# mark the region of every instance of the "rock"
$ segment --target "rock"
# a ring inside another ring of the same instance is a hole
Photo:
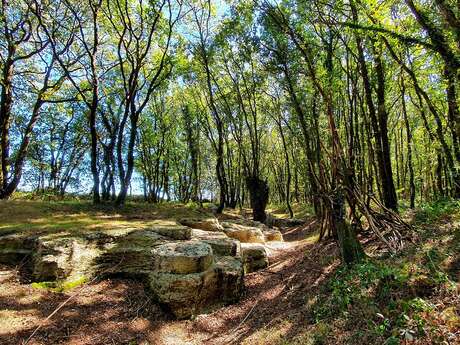
[[[197,219],[191,218],[185,218],[187,219],[183,219],[179,220],[179,223],[183,225],[194,229],[198,229],[206,231],[220,232],[223,231],[223,228],[217,219],[215,218],[200,219],[196,218]]]
[[[228,237],[225,233],[221,232],[215,232],[193,229],[192,236],[193,238],[204,242],[210,245],[215,255],[224,256],[236,256],[239,252],[239,242],[233,239]]]
[[[241,243],[241,252],[244,270],[244,273],[250,273],[264,268],[268,266],[269,264],[268,258],[266,250],[264,246],[260,244],[246,243]]]
[[[194,230],[178,224],[166,225],[162,227],[119,233],[110,235],[101,232],[60,234],[53,234],[26,239],[10,235],[0,237],[0,257],[6,259],[12,253],[17,256],[31,255],[30,265],[34,282],[54,282],[58,286],[63,286],[68,282],[83,282],[96,276],[103,277],[109,275],[122,275],[146,281],[156,299],[170,310],[179,318],[186,318],[218,305],[236,301],[240,296],[244,286],[243,279],[244,270],[240,254],[240,243],[221,232]],[[180,238],[192,238],[184,240],[178,240],[173,237]]]
[[[272,241],[283,241],[283,237],[280,231],[276,229],[269,229],[264,231],[263,232],[265,241],[267,242]]]
[[[10,234],[8,235],[0,236],[0,263],[4,264],[13,265],[17,265],[28,256],[32,254],[33,249],[36,245],[36,237],[26,237],[16,234]]]
[[[152,223],[154,224],[149,224],[148,230],[155,232],[161,235],[172,239],[179,240],[188,240],[191,238],[192,230],[190,227],[185,226],[174,223],[168,224],[158,224]]]
[[[102,233],[93,233],[86,236],[65,236],[61,237],[54,235],[41,236],[36,240],[37,245],[32,256],[32,275],[35,281],[70,280],[80,279],[82,276],[89,277],[93,276],[98,270],[97,265],[97,259],[106,251],[107,247],[114,244],[114,238]]]
[[[230,219],[232,220],[228,220],[227,223],[231,223],[240,225],[248,227],[252,227],[260,229],[261,231],[270,229],[268,226],[261,222],[252,220],[250,219]]]
[[[33,255],[33,269],[32,274],[35,281],[48,281],[64,279],[70,274],[71,269],[70,260],[74,239],[69,237],[55,238],[48,236],[38,238],[38,246],[36,251]]]
[[[257,228],[237,224],[228,222],[223,222],[224,231],[227,236],[238,240],[243,243],[264,243],[265,239],[263,234],[261,230]]]
[[[243,282],[244,273],[243,266],[241,260],[236,258],[227,256],[222,257],[218,258],[215,264],[215,269],[218,276],[218,280],[217,293],[220,299],[224,303],[232,303],[238,300],[240,297],[244,287],[244,280]]]
[[[189,317],[197,313],[203,303],[200,292],[209,287],[205,285],[214,285],[210,281],[215,278],[214,269],[204,272],[189,274],[175,274],[160,272],[155,272],[150,275],[149,282],[149,287],[153,292],[157,301],[168,308],[177,318],[181,319]]]
[[[105,250],[100,256],[97,261],[101,271],[104,271],[106,275],[119,274],[129,277],[143,277],[147,275],[151,272],[154,265],[154,258],[152,254],[153,249],[161,245],[168,243],[170,240],[154,231],[150,230],[142,230],[138,231],[133,231],[127,235],[118,237],[114,242],[105,246]]]
[[[188,242],[174,243],[169,243],[156,247],[152,252],[154,260],[154,265],[153,270],[162,273],[185,274],[196,273],[205,271],[213,264],[214,260],[212,249],[208,244],[196,241],[186,241]]]
[[[179,319],[187,318],[204,310],[223,303],[233,302],[239,298],[243,289],[243,269],[240,261],[232,257],[221,257],[216,263],[205,271],[187,274],[175,274],[163,272],[154,272],[149,277],[149,285],[157,300],[164,305]]]

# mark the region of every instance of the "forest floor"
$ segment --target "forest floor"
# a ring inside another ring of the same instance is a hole
[[[370,234],[361,234],[361,240],[370,259],[352,268],[341,268],[335,242],[317,242],[317,226],[314,219],[308,218],[305,226],[282,229],[285,242],[270,245],[270,267],[245,276],[245,293],[239,302],[186,321],[174,321],[150,299],[141,283],[125,279],[116,279],[97,281],[61,293],[35,288],[19,274],[20,267],[0,266],[0,344],[24,344],[30,338],[29,344],[239,344],[272,344],[276,345],[313,344],[460,344],[460,208],[457,202],[446,201],[428,205],[409,214],[415,225],[403,251],[395,257],[388,256],[383,246]],[[178,205],[157,206],[130,204],[121,212],[108,206],[95,210],[87,202],[46,202],[21,200],[4,202],[0,205],[0,234],[13,232],[86,231],[106,229],[117,231],[126,227],[142,226],[149,221],[170,221],[179,213],[181,217],[199,215],[202,211],[196,208]],[[50,317],[62,302],[66,304]]]

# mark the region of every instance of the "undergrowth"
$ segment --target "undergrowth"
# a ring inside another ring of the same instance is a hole
[[[326,341],[331,335],[340,331],[348,333],[346,337],[348,344],[364,344],[371,343],[388,345],[414,342],[426,344],[452,344],[459,340],[460,320],[460,311],[458,291],[460,235],[460,229],[454,225],[447,228],[437,221],[448,219],[451,223],[455,223],[460,211],[460,202],[446,199],[425,205],[415,215],[416,224],[425,224],[424,228],[416,225],[416,230],[421,234],[419,242],[408,246],[399,256],[382,259],[368,259],[351,267],[340,267],[323,286],[320,296],[311,308],[311,320],[322,329],[324,324],[337,325],[341,330],[334,329],[318,343],[337,343],[332,340]],[[452,262],[457,263],[452,269]]]

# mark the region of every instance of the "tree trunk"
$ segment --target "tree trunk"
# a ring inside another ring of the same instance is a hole
[[[266,218],[265,208],[268,202],[269,194],[269,188],[266,181],[261,180],[259,177],[252,176],[248,176],[246,179],[246,185],[250,195],[250,204],[253,211],[253,221],[265,222]]]
[[[409,123],[407,113],[405,97],[405,89],[404,80],[402,76],[401,81],[402,105],[405,126],[406,130],[407,142],[407,160],[409,171],[409,178],[410,200],[410,207],[412,210],[415,206],[415,193],[414,172],[412,158],[412,134]]]

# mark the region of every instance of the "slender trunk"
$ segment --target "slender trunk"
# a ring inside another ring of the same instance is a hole
[[[0,103],[0,114],[1,138],[0,142],[1,162],[0,183],[0,187],[3,191],[7,188],[9,171],[9,132],[12,103],[12,89],[13,67],[13,62],[8,58],[3,68],[2,85]]]
[[[290,219],[291,217],[292,219],[294,215],[290,202],[290,194],[291,176],[290,161],[288,149],[284,133],[281,122],[281,119],[278,119],[277,123],[280,134],[282,141],[285,158],[286,168],[285,166],[286,174],[286,190],[285,197],[286,205],[288,209]]]
[[[401,85],[402,107],[403,113],[405,126],[406,130],[407,144],[407,161],[409,172],[409,179],[410,201],[410,207],[412,210],[415,206],[415,193],[414,172],[412,158],[412,134],[409,123],[407,112],[405,97],[405,88],[404,79],[402,76],[401,81]]]
[[[378,119],[379,135],[381,143],[381,167],[383,178],[382,178],[384,197],[384,202],[385,206],[393,210],[397,210],[397,201],[396,192],[393,179],[393,175],[391,163],[391,151],[389,142],[387,124],[388,126],[388,116],[385,104],[385,78],[383,62],[379,52],[375,58],[376,62],[377,86],[377,97],[378,105],[377,109]]]

